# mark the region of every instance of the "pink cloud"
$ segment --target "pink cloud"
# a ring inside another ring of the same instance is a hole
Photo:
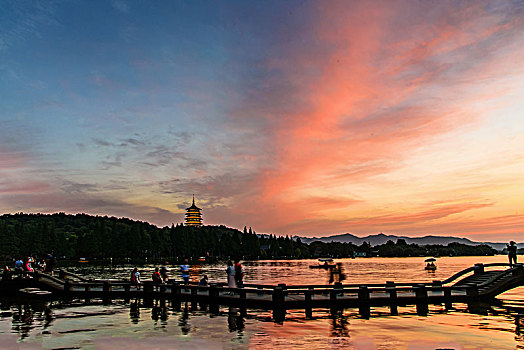
[[[244,101],[233,120],[246,111],[257,112],[271,140],[265,151],[271,152],[273,161],[260,171],[250,186],[256,193],[248,201],[240,200],[233,210],[249,216],[265,230],[313,231],[357,228],[372,231],[386,225],[391,229],[420,228],[422,222],[446,218],[453,214],[495,205],[489,201],[415,209],[411,215],[380,212],[367,218],[354,218],[350,208],[345,220],[325,218],[318,211],[318,201],[303,199],[303,190],[314,188],[320,192],[388,173],[403,166],[403,160],[410,152],[446,133],[470,126],[482,118],[481,114],[468,112],[467,108],[481,99],[498,97],[499,91],[471,91],[470,82],[477,76],[496,78],[502,64],[495,53],[485,54],[484,50],[499,51],[513,50],[509,44],[523,24],[518,19],[507,21],[503,13],[491,12],[485,4],[445,5],[384,2],[332,2],[318,4],[312,37],[296,37],[297,42],[304,40],[324,49],[320,52],[298,45],[283,49],[286,55],[266,60],[269,69],[281,72],[280,80],[286,81],[289,88],[288,101],[265,87],[254,100]],[[352,205],[351,201],[332,204],[341,207]],[[266,84],[281,87],[271,78]],[[508,58],[520,54],[508,51]],[[268,102],[260,107],[259,100]]]

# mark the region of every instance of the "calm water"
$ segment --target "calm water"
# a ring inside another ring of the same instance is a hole
[[[25,304],[21,301],[3,301],[0,317],[0,349],[65,349],[70,348],[93,349],[269,349],[273,348],[314,349],[518,349],[524,349],[524,336],[519,333],[524,330],[524,288],[518,288],[499,296],[501,302],[470,314],[466,305],[454,304],[455,310],[446,312],[442,306],[430,306],[430,314],[425,317],[417,316],[415,307],[399,307],[399,316],[390,316],[388,308],[373,308],[370,319],[361,319],[355,309],[348,309],[339,317],[331,318],[325,309],[314,312],[315,320],[306,320],[302,311],[289,311],[285,323],[277,324],[271,321],[271,313],[248,310],[247,317],[241,317],[233,310],[222,308],[220,314],[213,316],[202,312],[178,311],[168,308],[144,308],[118,303],[109,306],[54,302]],[[506,256],[491,257],[449,257],[437,259],[438,270],[434,274],[423,270],[423,258],[362,258],[342,260],[347,278],[346,283],[384,282],[390,280],[400,282],[441,280],[478,262],[506,262]],[[307,268],[311,264],[317,264],[314,260],[294,261],[267,261],[245,262],[246,282],[270,284],[325,284],[328,280],[327,271]],[[132,266],[108,267],[79,266],[71,270],[97,278],[127,278]],[[197,280],[201,274],[207,274],[211,281],[225,281],[224,265],[194,265],[192,269],[192,279]],[[142,278],[150,278],[154,266],[143,266],[141,270]],[[523,321],[519,320],[518,314],[522,314]],[[174,272],[172,277],[180,279]]]

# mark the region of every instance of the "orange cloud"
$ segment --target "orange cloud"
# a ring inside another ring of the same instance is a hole
[[[518,19],[506,21],[503,14],[489,11],[484,4],[467,4],[452,6],[429,4],[400,4],[389,2],[339,2],[319,3],[312,37],[297,37],[296,41],[305,40],[315,47],[322,47],[325,51],[317,52],[298,45],[295,52],[285,51],[291,56],[268,61],[271,68],[284,74],[279,78],[287,81],[291,91],[284,107],[281,97],[266,105],[262,114],[269,129],[274,162],[260,172],[252,185],[260,190],[255,202],[242,203],[241,211],[258,213],[263,230],[291,230],[295,232],[341,230],[375,231],[390,229],[417,228],[412,232],[430,229],[431,225],[440,225],[451,216],[468,211],[475,211],[496,205],[493,200],[460,204],[436,205],[425,203],[428,207],[406,206],[397,210],[410,211],[407,215],[382,209],[382,202],[371,203],[357,195],[360,185],[375,186],[378,194],[383,186],[378,178],[404,166],[404,161],[415,150],[453,131],[466,128],[485,117],[477,111],[479,102],[497,98],[501,92],[491,88],[483,89],[470,85],[476,76],[496,78],[502,67],[495,54],[485,54],[484,50],[508,51],[509,58],[522,53],[512,51],[511,43],[522,24]],[[324,212],[320,212],[318,198],[329,198],[337,193],[351,199],[328,201]],[[329,209],[346,208],[345,216],[338,210],[330,216]],[[260,99],[273,99],[273,94]],[[405,14],[407,7],[413,12]],[[355,200],[361,204],[353,206]]]

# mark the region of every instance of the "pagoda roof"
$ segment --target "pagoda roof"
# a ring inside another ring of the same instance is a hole
[[[201,208],[199,208],[195,205],[195,201],[194,196],[193,194],[193,201],[191,206],[185,209],[187,210],[194,209],[201,210]]]

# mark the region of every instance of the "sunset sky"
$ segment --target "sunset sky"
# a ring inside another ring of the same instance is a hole
[[[524,241],[524,1],[36,1],[7,1],[0,7],[0,213],[31,212],[66,212],[127,217],[163,226],[182,221],[193,192],[207,224],[237,227],[251,226],[257,233],[321,236],[350,232],[359,236],[380,233],[414,236],[437,235],[466,237],[478,241]]]

